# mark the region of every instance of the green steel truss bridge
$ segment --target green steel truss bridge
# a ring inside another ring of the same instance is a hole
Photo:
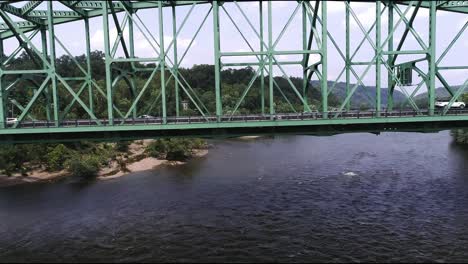
[[[468,79],[461,80],[456,90],[443,76],[450,70],[467,70],[468,66],[445,66],[444,59],[456,43],[467,39],[465,32],[468,25],[468,1],[364,1],[375,9],[375,20],[366,27],[353,8],[357,1],[340,1],[344,8],[340,15],[344,25],[343,42],[338,41],[329,25],[330,21],[327,17],[332,1],[293,1],[295,7],[288,20],[279,26],[272,11],[278,1],[268,1],[252,6],[256,8],[256,17],[246,14],[246,6],[260,1],[0,1],[0,48],[1,52],[0,83],[0,142],[30,142],[88,140],[112,140],[175,136],[225,137],[248,134],[288,133],[297,134],[327,134],[351,132],[411,131],[429,132],[458,127],[468,127],[468,110],[451,108],[468,87]],[[211,38],[197,39],[198,43],[212,49],[215,107],[209,111],[197,91],[179,69],[182,61],[202,29],[211,32]],[[56,48],[60,48],[70,55],[70,50],[55,32],[55,28],[78,20],[85,33],[82,39],[86,48],[86,64],[74,61],[82,74],[78,76],[61,76],[56,69]],[[241,67],[254,66],[255,76],[242,90],[235,106],[227,111],[223,105],[222,70],[231,67]],[[90,27],[102,29],[105,59],[105,82],[100,84],[94,78],[90,61]],[[440,52],[436,52],[442,34],[436,29],[440,12],[465,15],[466,21],[455,36],[442,35],[452,41]],[[328,73],[330,65],[339,62],[330,60],[329,52],[332,48],[337,53],[343,66],[335,81],[345,79],[346,94],[337,107],[329,107],[329,95],[336,87]],[[274,94],[284,94],[275,81],[274,75],[284,76],[303,108],[280,114],[275,107],[279,100]],[[354,110],[350,103],[357,90],[365,86],[364,77],[369,74],[375,77],[372,109]],[[245,96],[253,89],[260,89],[262,109],[255,113],[241,116],[237,110],[244,102]],[[277,44],[291,28],[291,21],[298,17],[302,22],[296,38],[301,44],[301,48],[279,48]],[[148,112],[138,104],[153,88],[149,81],[155,77],[160,82],[160,93],[154,100],[158,114]],[[130,108],[120,109],[113,97],[117,80],[125,80],[130,91]],[[190,17],[203,18],[201,24],[196,26],[190,43],[184,47],[185,53],[179,53],[178,37],[181,31],[188,28]],[[405,92],[407,109],[397,109],[394,105],[394,91],[414,83],[412,75],[419,75],[416,88],[412,93]],[[156,56],[135,56],[135,35],[137,30],[149,42]],[[319,81],[321,98],[317,107],[311,110],[308,94],[313,78]],[[34,64],[30,69],[11,69],[10,64],[21,52],[25,52]],[[451,96],[446,107],[437,108],[435,89],[439,82]],[[249,50],[237,51],[223,51],[221,43],[234,39],[246,43]],[[299,86],[292,82],[286,69],[289,65],[300,67],[304,82]],[[140,86],[132,79],[142,70],[151,73],[149,79]],[[427,92],[426,107],[418,107],[414,99],[420,90]],[[414,22],[424,12],[429,13],[425,29],[415,28]],[[232,23],[236,32],[229,36],[220,34],[223,24]],[[363,45],[368,45],[366,62],[357,60],[355,56]],[[77,108],[86,113],[87,117],[78,119],[68,118],[69,112]],[[151,26],[143,21],[139,14],[145,10],[151,10],[153,17]],[[183,99],[198,113],[188,116],[182,114]],[[403,48],[410,35],[416,40],[417,49]],[[44,118],[33,117],[30,109],[44,108]],[[107,111],[105,115],[95,113],[96,104],[104,104]],[[27,102],[18,102],[14,96],[21,93],[30,96]],[[356,23],[362,36],[351,35],[351,23]],[[5,54],[7,42],[17,44],[13,51]],[[167,105],[168,94],[175,95],[176,105]],[[384,105],[381,91],[383,87],[390,88]],[[468,54],[459,54],[459,62],[467,64]],[[244,26],[240,27],[232,15],[234,9]],[[117,37],[111,38],[110,27],[116,27]],[[181,7],[189,11],[177,20]],[[136,66],[149,63],[155,64],[152,68]],[[16,116],[10,116],[10,108],[15,108]],[[261,82],[259,87],[252,88],[255,82]],[[64,99],[60,95],[65,92],[68,96]],[[277,29],[281,29],[277,35],[272,33]],[[202,13],[197,7],[205,7]],[[154,116],[138,118],[146,114]],[[398,29],[404,34],[397,36]],[[358,74],[357,67],[364,69]]]

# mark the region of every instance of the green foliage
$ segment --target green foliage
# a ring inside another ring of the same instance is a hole
[[[465,145],[465,147],[468,143],[468,130],[466,129],[453,129],[450,134],[454,140],[455,143],[461,145]]]
[[[46,155],[47,161],[47,162],[46,166],[49,171],[58,171],[64,169],[64,164],[71,152],[66,146],[62,144],[59,144],[54,147],[49,148],[50,152]]]
[[[152,142],[147,146],[145,151],[146,151],[149,156],[157,158],[165,158],[165,156],[167,152],[167,144],[166,140],[162,139],[161,140],[157,140]]]
[[[79,155],[74,155],[67,161],[65,165],[73,177],[90,178],[95,177],[99,171],[100,167],[100,162],[98,157],[93,155],[87,155],[83,156]]]
[[[14,172],[21,167],[21,164],[22,158],[18,151],[15,151],[14,147],[10,146],[5,146],[0,153],[0,172],[5,175],[9,176]]]
[[[459,99],[459,101],[461,101],[465,103],[466,104],[468,104],[468,93],[465,93],[461,95]]]
[[[162,139],[156,140],[152,142],[147,146],[146,151],[148,155],[157,158],[171,160],[179,161],[183,161],[191,157],[194,150],[204,148],[206,147],[206,142],[201,139],[184,139],[175,138],[171,139]]]
[[[129,150],[129,146],[131,142],[127,141],[120,141],[116,143],[116,150],[119,152],[127,152]]]

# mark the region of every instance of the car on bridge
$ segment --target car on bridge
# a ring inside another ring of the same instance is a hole
[[[435,103],[435,107],[438,108],[443,108],[447,106],[449,104],[450,100],[451,99],[444,99],[440,100],[437,100]],[[451,108],[457,108],[461,109],[465,108],[465,103],[457,100],[458,101],[453,102],[453,105],[452,103]]]
[[[156,117],[148,115],[141,115],[137,117],[140,119],[155,119]]]
[[[18,123],[18,119],[16,118],[7,118],[7,120],[6,120],[8,125],[11,125],[16,123],[17,121]]]

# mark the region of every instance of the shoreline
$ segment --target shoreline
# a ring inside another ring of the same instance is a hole
[[[252,135],[254,136],[244,136],[238,137],[238,139],[243,140],[249,140],[261,138],[263,136]]]
[[[147,142],[143,142],[143,144],[133,143],[131,148],[134,152],[126,159],[123,161],[126,161],[132,158],[136,158],[136,159],[126,165],[125,171],[118,167],[119,166],[116,161],[112,162],[111,166],[101,168],[96,176],[96,180],[107,180],[119,178],[128,175],[132,173],[146,171],[155,169],[163,165],[175,166],[176,165],[183,165],[193,159],[204,157],[209,153],[208,149],[199,149],[195,150],[191,158],[186,161],[172,161],[150,157],[146,157],[139,159],[137,158],[142,156],[145,148],[135,146],[143,146],[147,144]],[[24,176],[19,173],[16,173],[9,177],[5,175],[0,175],[0,188],[5,187],[24,184],[52,182],[68,177],[71,175],[68,171],[64,170],[56,172],[49,172],[42,168],[40,169],[35,169],[27,172],[27,176]]]
[[[190,160],[203,157],[208,154],[208,149],[200,149],[195,151],[190,159],[186,161],[171,161],[163,159],[159,159],[151,157],[146,157],[140,160],[131,163],[125,168],[129,171],[124,171],[120,170],[114,174],[106,175],[101,170],[96,179],[101,180],[106,180],[118,178],[132,173],[146,171],[155,169],[163,165],[171,165],[169,166],[178,165],[182,165],[186,164]]]

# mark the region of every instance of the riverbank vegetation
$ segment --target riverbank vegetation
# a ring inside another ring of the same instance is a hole
[[[12,146],[5,146],[0,149],[0,175],[11,176],[19,174],[25,176],[29,175],[34,171],[45,171],[50,173],[63,171],[68,175],[84,178],[89,178],[96,177],[102,171],[104,171],[103,175],[107,176],[112,175],[118,172],[128,172],[127,166],[133,163],[149,157],[153,157],[160,160],[185,161],[195,156],[197,150],[208,148],[206,141],[199,139],[159,139],[157,140],[149,140],[146,144],[142,141],[130,142],[106,143],[82,142],[58,144],[28,144]]]

